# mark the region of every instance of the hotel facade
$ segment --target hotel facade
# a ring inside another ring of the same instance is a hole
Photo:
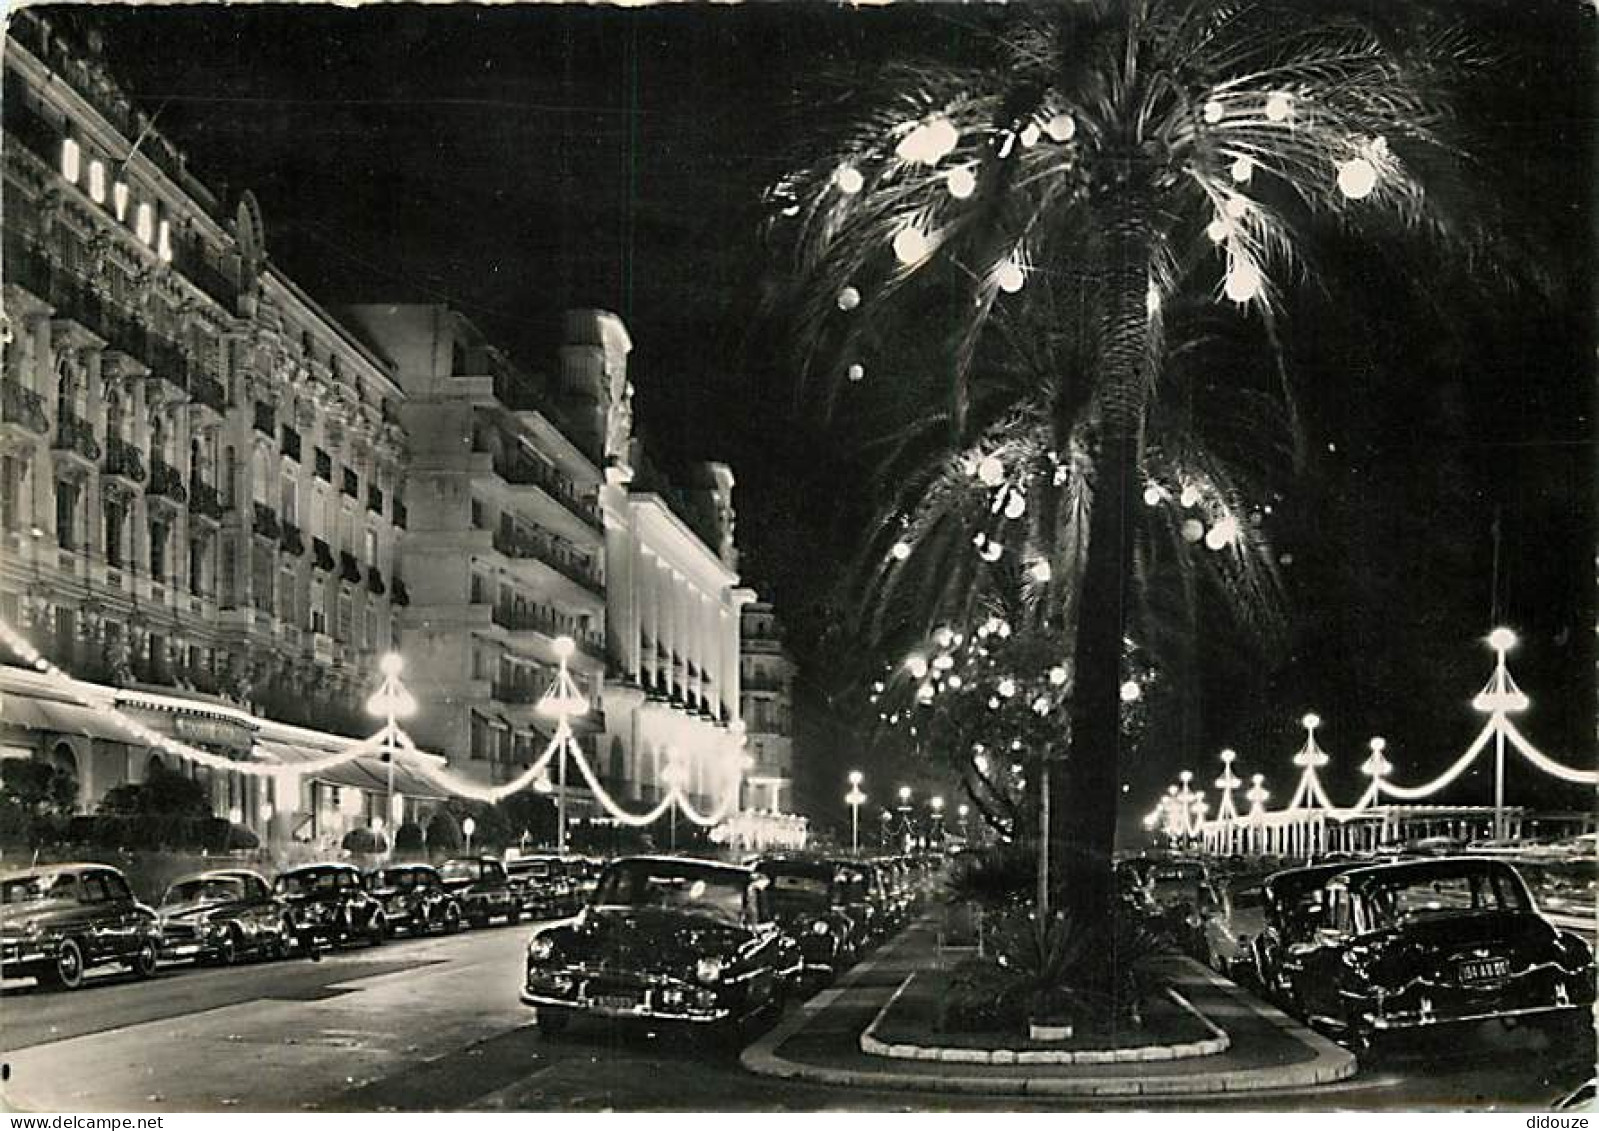
[[[557,636],[577,642],[570,665],[592,708],[573,726],[606,792],[624,802],[656,799],[675,776],[697,808],[710,812],[742,773],[738,611],[753,595],[738,587],[729,470],[709,467],[687,489],[632,470],[645,457],[632,433],[627,330],[613,314],[569,313],[553,381],[526,377],[460,313],[439,305],[361,305],[329,312],[268,261],[261,211],[250,193],[224,204],[191,173],[184,158],[118,90],[94,56],[58,38],[47,19],[23,11],[10,23],[4,58],[4,354],[0,457],[0,620],[74,679],[66,682],[7,662],[0,669],[0,755],[50,760],[74,777],[80,811],[91,811],[108,790],[170,768],[205,782],[214,810],[271,842],[334,848],[347,830],[417,819],[450,794],[433,775],[400,765],[390,794],[387,764],[368,756],[302,774],[264,775],[200,766],[141,740],[119,718],[237,763],[322,761],[380,725],[363,710],[384,653],[399,648],[419,710],[409,727],[436,767],[475,783],[505,783],[538,757],[550,730],[532,707],[553,674]]]

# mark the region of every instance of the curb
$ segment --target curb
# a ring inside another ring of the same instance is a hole
[[[1179,960],[1206,981],[1315,1054],[1308,1062],[1293,1065],[1179,1076],[1039,1076],[1006,1080],[989,1075],[927,1076],[889,1069],[856,1070],[808,1064],[779,1057],[777,1050],[858,981],[903,944],[908,930],[867,963],[855,968],[839,984],[812,997],[793,1017],[787,1018],[744,1050],[739,1060],[748,1071],[762,1076],[838,1087],[933,1093],[1096,1098],[1222,1094],[1300,1088],[1346,1080],[1358,1069],[1354,1055],[1308,1029],[1189,958]]]
[[[1205,1040],[1166,1045],[1149,1045],[1126,1048],[1065,1050],[1053,1049],[986,1049],[902,1043],[889,1044],[876,1037],[876,1030],[916,976],[915,972],[906,978],[859,1037],[859,1047],[864,1054],[892,1059],[997,1065],[1097,1065],[1142,1062],[1167,1062],[1217,1055],[1230,1048],[1231,1037],[1173,988],[1168,986],[1164,992],[1174,1003],[1198,1020],[1212,1035]]]

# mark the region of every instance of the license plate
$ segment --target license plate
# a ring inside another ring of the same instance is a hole
[[[1489,958],[1462,962],[1459,967],[1459,977],[1462,982],[1484,982],[1502,979],[1509,975],[1509,962],[1507,958]]]
[[[634,996],[613,994],[605,994],[592,997],[589,999],[592,1004],[601,1008],[621,1010],[633,1010],[639,1007],[640,999]]]

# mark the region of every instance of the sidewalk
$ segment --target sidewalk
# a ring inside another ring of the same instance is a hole
[[[1307,1087],[1348,1078],[1356,1069],[1354,1056],[1192,961],[1176,957],[1166,960],[1172,983],[1197,1011],[1228,1035],[1227,1048],[1215,1054],[1176,1060],[1082,1064],[1006,1064],[894,1059],[863,1053],[861,1038],[913,972],[951,964],[960,956],[940,949],[936,909],[828,989],[820,993],[742,1053],[746,1069],[761,1075],[847,1087],[986,1095],[1109,1097],[1204,1095]]]

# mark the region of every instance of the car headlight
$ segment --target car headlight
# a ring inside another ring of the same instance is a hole
[[[724,965],[721,959],[716,957],[705,957],[698,960],[696,967],[696,975],[701,982],[712,983],[719,981],[722,976]]]
[[[825,921],[817,920],[811,925],[811,933],[818,935],[825,935],[829,933],[829,926]]]
[[[527,953],[528,959],[532,961],[545,961],[553,957],[555,949],[554,941],[545,935],[535,935],[528,944]]]

